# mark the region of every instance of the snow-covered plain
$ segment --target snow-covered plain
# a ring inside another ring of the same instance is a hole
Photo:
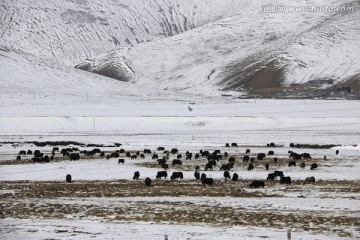
[[[131,151],[142,150],[146,148],[155,149],[159,146],[164,146],[168,149],[176,146],[183,153],[187,150],[193,152],[203,149],[227,151],[234,155],[244,154],[245,148],[251,148],[253,153],[268,151],[266,143],[272,142],[285,146],[274,148],[277,158],[287,158],[290,143],[339,144],[340,146],[330,149],[301,149],[300,152],[309,152],[320,166],[318,170],[312,171],[308,167],[304,169],[283,166],[278,168],[270,167],[270,171],[281,170],[298,182],[309,176],[314,176],[319,181],[359,181],[359,149],[360,115],[358,101],[288,100],[236,100],[196,98],[192,100],[179,101],[168,99],[130,99],[127,95],[110,102],[106,99],[99,100],[93,106],[85,100],[71,103],[68,98],[59,100],[68,102],[65,108],[55,101],[47,99],[36,99],[33,106],[27,103],[20,104],[17,98],[12,109],[10,101],[1,102],[1,142],[16,142],[14,143],[2,143],[0,161],[12,160],[21,149],[38,149],[50,153],[52,146],[38,147],[25,141],[76,141],[83,143],[111,144],[118,142],[124,144],[120,147]],[[285,239],[287,228],[292,228],[293,239],[353,239],[360,236],[357,226],[322,224],[335,232],[323,232],[305,230],[298,226],[293,227],[284,222],[281,228],[265,228],[232,226],[192,225],[188,224],[141,222],[119,222],[111,220],[111,216],[104,218],[82,219],[70,214],[64,219],[41,219],[25,220],[7,218],[0,220],[2,239],[10,239],[25,236],[30,239],[45,237],[68,239],[93,237],[111,239],[119,238],[124,239],[163,239],[166,233],[170,239],[264,239]],[[56,204],[65,206],[81,206],[102,205],[119,208],[137,205],[146,202],[160,208],[158,201],[172,204],[189,203],[193,206],[208,206],[241,209],[245,208],[247,212],[262,211],[276,212],[281,209],[281,214],[310,213],[328,218],[342,216],[357,218],[359,211],[359,194],[355,192],[345,192],[334,185],[326,185],[334,191],[325,191],[323,186],[304,186],[295,191],[290,191],[281,186],[252,190],[240,183],[241,191],[268,194],[281,194],[281,198],[177,197],[82,198],[61,198],[36,200],[36,204]],[[107,160],[99,158],[72,162],[66,161],[55,162],[48,164],[36,164],[0,165],[0,181],[63,181],[65,175],[71,173],[75,182],[101,180],[110,181],[131,180],[135,170],[141,171],[141,179],[148,177],[153,178],[161,168],[148,168],[141,164],[154,162],[148,154],[144,160],[125,160],[125,164],[118,164],[116,159]],[[266,179],[268,172],[259,166],[250,172],[242,167],[235,167],[232,172],[239,173],[240,182],[253,179]],[[215,170],[204,172],[217,181],[223,182],[223,172]],[[236,142],[245,146],[229,149],[224,147],[224,142]],[[193,179],[193,171],[183,171],[185,180]],[[10,189],[2,189],[1,194],[18,194]],[[339,230],[346,232],[350,237],[340,236],[334,233]],[[101,148],[106,151],[114,151],[113,147]],[[339,155],[333,154],[337,148],[341,151]],[[322,160],[323,156],[328,156],[326,161]],[[204,162],[199,162],[202,168]]]
[[[133,239],[145,240],[149,239],[158,240],[164,240],[166,235],[170,239],[181,240],[185,239],[198,240],[214,239],[218,240],[227,239],[242,239],[247,240],[274,239],[286,239],[287,234],[287,230],[282,230],[263,228],[224,227],[210,227],[206,225],[190,225],[156,224],[143,222],[133,223],[116,223],[108,222],[88,221],[56,220],[32,220],[6,219],[6,221],[0,220],[2,227],[2,231],[8,233],[1,239],[10,240],[19,238],[34,239],[42,239],[51,237],[62,239],[75,239],[73,238],[84,239],[92,238],[99,239],[124,239],[128,240]],[[337,239],[345,240],[347,238],[343,238],[324,236],[320,236],[305,232],[299,232],[293,231],[292,234],[293,239],[313,240],[328,239],[336,240]],[[14,232],[14,226],[18,229]]]

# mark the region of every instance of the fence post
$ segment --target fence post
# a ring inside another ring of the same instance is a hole
[[[291,240],[291,229],[288,229],[287,232],[287,240]]]

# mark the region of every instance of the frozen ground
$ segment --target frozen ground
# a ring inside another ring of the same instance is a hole
[[[87,238],[104,239],[134,239],[145,240],[149,239],[158,240],[163,240],[165,235],[172,239],[182,240],[183,239],[195,239],[199,240],[214,239],[220,240],[223,239],[243,239],[247,240],[260,239],[285,239],[287,234],[287,230],[281,230],[251,227],[247,228],[241,227],[210,227],[206,225],[184,225],[162,224],[145,223],[141,222],[135,223],[120,223],[89,221],[79,221],[75,222],[70,220],[29,220],[8,219],[1,220],[2,228],[2,233],[7,233],[2,235],[4,240],[10,240],[19,238],[34,239],[54,238],[61,239]],[[334,237],[314,235],[306,232],[291,232],[294,239],[312,240],[329,239],[347,239]],[[16,225],[16,231],[13,230]]]

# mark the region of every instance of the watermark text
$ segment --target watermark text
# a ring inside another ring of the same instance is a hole
[[[353,12],[356,10],[354,6],[303,6],[283,5],[276,5],[269,4],[267,5],[262,6],[261,10],[262,12],[271,13],[282,13],[301,12]]]

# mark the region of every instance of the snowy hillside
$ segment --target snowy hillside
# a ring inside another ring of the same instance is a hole
[[[54,94],[61,94],[52,90],[66,88],[61,93],[67,95],[87,95],[89,91],[101,95],[114,96],[114,91],[133,96],[155,95],[220,96],[224,94],[238,97],[247,94],[273,97],[274,92],[281,97],[305,95],[309,97],[329,97],[334,88],[350,86],[355,94],[359,95],[360,59],[360,28],[360,1],[349,0],[317,1],[316,5],[310,0],[297,0],[292,6],[339,6],[350,7],[350,11],[291,11],[287,2],[282,0],[256,2],[248,0],[235,1],[231,0],[218,1],[214,0],[199,1],[193,0],[130,0],[114,1],[108,0],[97,2],[88,0],[44,1],[7,1],[0,3],[0,46],[1,50],[0,61],[4,63],[1,68],[0,80],[5,87],[0,90],[4,94],[14,95],[19,92],[31,94],[45,88]],[[74,65],[80,69],[92,72],[129,83],[118,83],[95,74],[89,74],[73,70]],[[268,12],[264,6],[287,6],[283,12]],[[312,80],[329,80],[334,82],[330,84],[307,84]],[[81,82],[78,88],[65,86],[68,81],[73,82],[74,78]],[[89,85],[102,85],[97,88],[90,88]]]
[[[102,1],[82,0],[69,0],[63,1],[49,0],[39,1],[35,0],[25,1],[18,1],[4,0],[0,5],[0,32],[1,36],[0,45],[9,47],[46,58],[54,59],[60,63],[73,64],[88,57],[114,49],[120,46],[132,46],[141,43],[160,39],[180,33],[218,19],[231,16],[243,5],[248,3],[236,4],[229,0],[222,1],[210,0],[201,1],[187,0],[126,0],[118,1],[106,0]]]
[[[245,90],[250,93],[263,93],[280,92],[294,83],[306,83],[311,80],[320,80],[333,79],[335,84],[350,80],[356,83],[353,88],[358,91],[360,67],[360,51],[359,32],[360,12],[356,10],[360,5],[358,1],[333,1],[333,6],[354,6],[355,11],[343,12],[281,12],[275,13],[262,11],[265,2],[246,4],[246,7],[239,7],[238,14],[211,22],[175,36],[148,43],[140,44],[133,47],[119,49],[86,60],[76,67],[125,81],[129,81],[139,84],[152,82],[160,84],[160,88],[177,90],[202,92],[211,91],[216,89],[241,91]],[[310,1],[297,1],[297,5],[311,5]],[[316,5],[330,3],[324,1]],[[287,4],[280,1],[276,4]]]

